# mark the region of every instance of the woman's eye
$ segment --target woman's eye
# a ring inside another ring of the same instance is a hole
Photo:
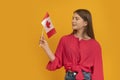
[[[81,20],[77,17],[72,17],[72,20],[76,19],[74,20]]]
[[[76,18],[76,20],[79,20],[79,18]]]

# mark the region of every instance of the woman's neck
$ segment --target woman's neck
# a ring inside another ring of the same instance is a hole
[[[73,35],[76,37],[80,39],[78,40],[85,39],[86,40],[91,39],[87,34],[82,31],[78,31]]]

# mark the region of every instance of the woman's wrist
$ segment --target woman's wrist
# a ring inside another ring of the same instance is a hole
[[[44,50],[47,51],[50,49],[49,46],[47,46],[43,47]]]

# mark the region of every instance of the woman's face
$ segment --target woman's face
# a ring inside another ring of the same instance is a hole
[[[84,29],[87,24],[87,22],[82,19],[77,13],[74,13],[72,19],[72,26],[73,30],[79,30]]]

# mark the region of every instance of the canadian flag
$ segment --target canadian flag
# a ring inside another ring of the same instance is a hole
[[[52,23],[48,13],[47,12],[41,23],[43,26],[47,34],[48,38],[49,38],[55,34],[56,32],[56,31]]]

